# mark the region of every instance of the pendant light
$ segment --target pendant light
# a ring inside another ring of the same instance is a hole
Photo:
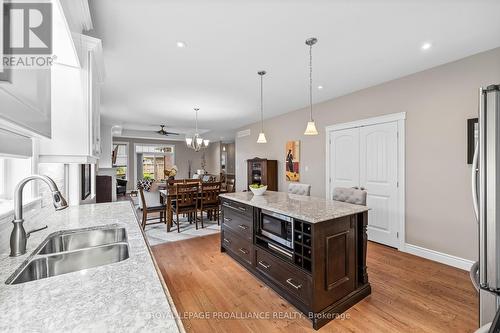
[[[308,135],[310,136],[314,135],[318,135],[318,132],[316,128],[315,123],[312,116],[313,109],[312,86],[312,46],[317,43],[317,39],[313,37],[314,38],[311,38],[307,39],[305,43],[309,46],[309,61],[310,59],[309,66],[309,91],[310,113],[310,118],[307,124],[306,131],[305,129],[304,135]]]
[[[259,71],[258,74],[260,77],[261,85],[260,83],[260,87],[261,107],[260,105],[261,111],[261,130],[258,137],[257,142],[258,143],[267,143],[263,128],[263,77],[266,73],[266,71]]]
[[[209,144],[209,140],[208,139],[204,139],[199,135],[198,130],[198,114],[199,108],[194,108],[195,114],[196,114],[195,119],[196,123],[195,125],[196,130],[195,134],[191,137],[186,137],[185,141],[188,147],[196,151],[197,152],[201,150],[203,148],[207,148]]]

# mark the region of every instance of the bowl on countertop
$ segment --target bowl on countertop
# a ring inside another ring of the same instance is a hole
[[[253,188],[249,186],[249,188],[252,192],[254,195],[261,196],[265,193],[267,189],[267,185],[259,188]]]

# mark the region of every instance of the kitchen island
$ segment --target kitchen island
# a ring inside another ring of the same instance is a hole
[[[296,195],[280,192],[267,191],[263,196],[255,196],[250,192],[229,193],[221,195],[222,205],[222,218],[221,251],[225,252],[273,289],[311,319],[314,328],[318,329],[364,298],[371,293],[366,267],[367,225],[368,207],[319,198]]]
[[[26,221],[25,226],[29,230],[48,225],[47,229],[32,234],[27,243],[27,254],[17,257],[9,257],[9,251],[3,248],[0,260],[0,332],[7,332],[185,332],[168,291],[159,273],[144,235],[136,219],[134,210],[130,202],[116,202],[112,203],[73,206],[61,211],[42,214]],[[107,226],[125,228],[128,246],[128,258],[123,261],[18,284],[6,284],[10,276],[15,276],[15,272],[31,257],[37,248],[47,237],[55,232],[84,228],[101,228]]]

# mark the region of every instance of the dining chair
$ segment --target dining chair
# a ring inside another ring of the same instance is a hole
[[[350,188],[336,187],[333,191],[332,199],[338,201],[346,202],[348,203],[366,206],[367,192],[363,190],[356,188]]]
[[[235,179],[233,178],[227,178],[226,181],[226,189],[228,193],[236,192],[235,191]]]
[[[310,196],[311,185],[310,184],[298,183],[290,183],[288,187],[288,193],[293,194],[308,196]]]
[[[209,218],[213,215],[217,220],[217,224],[220,225],[220,217],[219,208],[220,204],[219,201],[219,197],[221,186],[221,182],[212,182],[208,183],[203,183],[201,186],[201,193],[199,209],[201,217],[201,225],[204,229],[203,218],[203,212],[206,211],[207,213],[207,218]]]
[[[156,193],[147,192],[146,193],[142,187],[139,187],[140,198],[141,202],[142,216],[142,221],[141,225],[144,230],[147,224],[166,223],[166,205],[159,202],[159,199]],[[149,214],[153,213],[159,213],[159,217],[148,218]],[[151,221],[154,220],[159,220],[159,222],[153,223],[147,223],[147,221]]]
[[[175,210],[176,216],[177,231],[180,232],[179,214],[187,214],[190,222],[192,221],[192,216],[194,216],[196,227],[198,230],[198,222],[196,217],[198,208],[198,202],[199,184],[195,183],[181,184],[180,183],[175,185],[176,196],[175,197],[175,202],[172,202],[172,210]]]

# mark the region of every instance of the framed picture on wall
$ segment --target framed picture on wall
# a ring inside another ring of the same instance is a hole
[[[468,164],[472,164],[473,160],[474,152],[476,144],[478,139],[479,131],[478,118],[472,118],[467,120],[467,162]]]
[[[81,168],[81,200],[85,200],[89,195],[90,197],[91,189],[91,165],[89,164],[83,164]]]
[[[285,173],[287,181],[296,182],[300,182],[300,141],[287,141],[285,149]]]

